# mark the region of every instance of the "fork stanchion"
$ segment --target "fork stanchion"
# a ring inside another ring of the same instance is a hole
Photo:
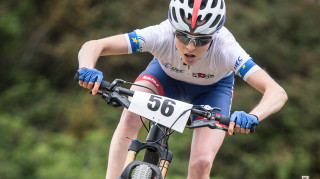
[[[135,160],[137,155],[137,152],[132,150],[129,150],[127,156],[125,163],[124,168],[126,168],[128,164],[129,164]]]
[[[166,174],[168,170],[170,162],[165,160],[161,160],[160,163],[159,167],[161,171],[163,178],[167,177],[166,176]]]

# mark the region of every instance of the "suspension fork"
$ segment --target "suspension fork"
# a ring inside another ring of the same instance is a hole
[[[170,164],[170,162],[166,160],[161,160],[159,167],[161,171],[163,178],[165,178]]]
[[[158,151],[155,150],[151,148],[147,148],[146,153],[145,151],[144,161],[158,166],[161,171],[163,178],[165,178],[167,172],[169,167],[170,162],[172,158],[172,153],[170,161],[161,158],[164,156],[159,155]],[[158,142],[158,143],[163,151],[167,151],[167,146],[168,138],[164,138],[163,136],[168,132],[168,128],[162,126],[158,126],[154,124],[153,123],[148,134],[147,139],[146,141],[149,142]],[[159,162],[159,166],[158,164]]]
[[[135,160],[136,158],[137,152],[133,150],[129,150],[127,155],[124,167],[125,169],[128,165],[129,164]]]
[[[143,149],[146,149],[144,158],[144,162],[146,162],[152,164],[157,165],[161,171],[163,178],[165,178],[170,163],[172,159],[172,154],[171,152],[167,150],[167,141],[168,139],[163,137],[165,133],[166,133],[168,129],[166,127],[153,124],[151,127],[147,137],[146,142],[141,143],[137,140],[133,140],[129,145],[127,157],[125,162],[124,169],[131,163],[135,161],[138,152]]]

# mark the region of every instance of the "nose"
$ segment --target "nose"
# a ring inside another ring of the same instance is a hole
[[[186,47],[188,51],[193,51],[196,47],[195,48],[195,43],[192,39]]]

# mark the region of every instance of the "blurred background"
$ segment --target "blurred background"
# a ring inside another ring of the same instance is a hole
[[[27,0],[1,0],[0,5],[0,170],[0,179],[54,179],[58,178],[75,179],[105,178],[110,139],[119,120],[122,109],[109,107],[97,96],[89,96],[89,91],[79,87],[72,79],[78,67],[77,54],[83,43],[87,41],[127,32],[159,23],[167,18],[169,0],[120,0],[116,1],[106,0],[53,0],[49,1]],[[246,0],[226,0],[227,8],[227,19],[225,25],[254,60],[282,85],[288,93],[289,99],[284,108],[261,123],[255,134],[228,136],[220,150],[214,163],[211,176],[218,179],[267,178],[290,179],[305,176],[312,178],[320,178],[320,91],[320,2],[316,0],[262,0],[258,1]],[[152,58],[151,54],[142,54],[101,57],[96,68],[103,71],[105,80],[112,80],[116,77],[131,81],[143,70]],[[171,138],[170,148],[175,155],[168,175],[169,179],[184,179],[187,175],[186,171],[189,155],[189,149],[192,131],[186,129],[183,134],[175,133]],[[236,81],[232,111],[239,110],[250,111],[259,101],[262,96],[237,77]],[[146,136],[143,130],[138,138],[142,139]]]

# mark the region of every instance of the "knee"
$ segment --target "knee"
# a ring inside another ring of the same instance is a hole
[[[121,117],[120,124],[122,127],[124,131],[132,131],[132,130],[134,131],[139,130],[142,124],[139,118],[139,116],[127,110],[124,110],[124,111]]]
[[[200,178],[201,178],[200,176],[209,176],[211,169],[213,160],[212,162],[209,158],[210,157],[205,157],[199,157],[191,161],[190,160],[189,167],[189,173],[194,176],[198,176]]]

